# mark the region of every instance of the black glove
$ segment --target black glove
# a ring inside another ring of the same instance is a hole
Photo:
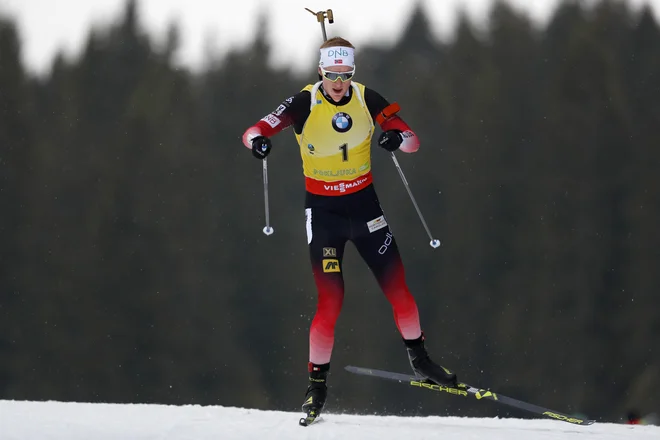
[[[381,134],[378,141],[378,145],[390,152],[392,152],[398,149],[403,141],[402,131],[397,129],[394,129],[385,131]]]
[[[253,156],[259,159],[265,159],[270,152],[272,145],[271,140],[267,137],[261,136],[257,136],[251,142],[252,146],[252,150]]]

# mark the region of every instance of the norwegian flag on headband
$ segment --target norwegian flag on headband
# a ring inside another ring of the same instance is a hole
[[[343,64],[343,60],[341,59],[335,59],[335,64]]]

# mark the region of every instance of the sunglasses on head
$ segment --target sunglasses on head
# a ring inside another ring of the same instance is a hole
[[[336,82],[336,81],[340,80],[344,82],[351,80],[355,72],[355,67],[353,70],[345,72],[335,72],[326,70],[322,68],[321,69],[324,78],[332,82]]]

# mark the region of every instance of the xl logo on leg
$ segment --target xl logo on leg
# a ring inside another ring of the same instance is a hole
[[[335,259],[323,259],[322,263],[323,265],[323,272],[327,273],[334,272],[340,272],[339,260]]]

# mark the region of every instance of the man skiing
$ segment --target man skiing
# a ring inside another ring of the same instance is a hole
[[[264,159],[270,153],[272,144],[269,138],[292,125],[300,148],[306,185],[306,229],[312,270],[318,294],[317,309],[311,325],[309,337],[309,383],[302,408],[313,419],[323,410],[327,394],[326,383],[334,340],[334,328],[341,309],[344,293],[342,262],[346,241],[351,241],[376,278],[382,290],[393,309],[395,322],[405,344],[411,365],[416,375],[442,385],[457,386],[457,375],[431,361],[424,346],[424,336],[421,330],[417,305],[405,282],[404,269],[396,243],[379,203],[372,181],[371,168],[371,142],[376,122],[383,131],[378,140],[378,145],[391,153],[397,149],[411,154],[419,149],[419,141],[416,135],[397,114],[399,107],[396,103],[391,104],[377,92],[352,80],[355,72],[354,46],[344,38],[334,37],[321,45],[318,69],[320,82],[306,86],[298,93],[288,98],[274,111],[246,130],[242,140],[257,159]]]

